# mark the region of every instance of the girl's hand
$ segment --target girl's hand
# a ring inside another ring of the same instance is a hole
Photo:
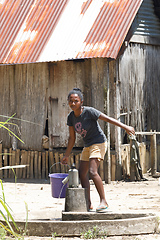
[[[67,165],[68,163],[69,157],[64,156],[61,161],[62,164]]]
[[[127,126],[125,130],[126,130],[127,134],[131,135],[135,135],[135,131],[133,127],[129,126]]]

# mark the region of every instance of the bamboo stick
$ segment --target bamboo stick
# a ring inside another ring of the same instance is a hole
[[[46,159],[45,152],[42,152],[42,179],[45,179],[45,173],[46,173],[45,169],[46,163]]]
[[[150,153],[151,151],[151,167],[152,177],[155,173],[156,175],[157,169],[157,156],[156,141],[156,134],[150,136],[151,138]]]
[[[54,163],[55,163],[54,160],[53,152],[51,151],[49,151],[49,173],[55,172],[56,169]]]
[[[3,167],[2,161],[3,161],[2,148],[2,144],[0,144],[0,168]],[[0,179],[4,178],[3,177],[3,170],[1,170],[0,173]]]
[[[55,172],[60,173],[60,166],[59,161],[60,163],[58,152],[57,152],[53,155],[55,156],[55,160],[56,166],[55,164],[56,170],[57,171]]]
[[[29,166],[30,172],[30,178],[33,179],[34,177],[34,167],[33,169],[34,165],[33,162],[34,164],[34,151],[31,151],[31,153],[30,158],[31,156],[30,163],[30,168]]]
[[[46,179],[48,179],[48,175],[49,173],[48,169],[49,165],[49,163],[48,165],[49,161],[48,154],[49,156],[48,151],[46,151],[46,158],[45,162],[46,166],[45,164],[46,175]]]
[[[35,179],[38,179],[38,170],[37,172],[38,168],[38,151],[35,151],[35,155],[34,164],[34,173]]]
[[[26,167],[26,170],[27,174],[26,172],[27,178],[28,180],[30,178],[30,174],[31,170],[30,172],[31,158],[31,151],[28,151],[27,163],[25,163],[29,166]]]
[[[38,155],[38,179],[41,179],[42,176],[41,171],[41,160],[42,162],[41,156],[41,152],[39,152]]]
[[[10,166],[14,166],[16,163],[16,158],[15,154],[16,152],[11,149],[11,153],[10,158],[11,159]],[[14,174],[13,170],[9,170],[10,172],[10,178],[14,178]],[[15,170],[14,169],[14,171],[15,171]],[[16,175],[16,172],[15,173]]]
[[[7,165],[11,166],[15,164],[12,163],[12,148],[10,148],[9,151],[9,164]],[[12,169],[9,169],[8,172],[8,178],[13,178],[13,173]]]
[[[4,162],[4,167],[7,166],[8,166],[8,154],[7,156],[8,152],[8,149],[4,149],[4,154],[6,155],[3,156]],[[8,170],[6,170],[8,169],[4,170],[4,178],[8,178]]]
[[[16,154],[15,159],[16,157],[15,161],[15,165],[20,165],[20,149],[16,149],[16,153],[15,156]],[[20,169],[18,168],[14,170],[16,171],[16,177],[19,178],[20,178]]]
[[[154,132],[150,131],[152,132],[135,132],[135,135],[152,135],[156,134],[159,135],[160,133],[160,132]]]

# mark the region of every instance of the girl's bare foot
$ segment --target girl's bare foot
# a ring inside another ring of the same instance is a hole
[[[93,206],[91,202],[89,204],[89,210],[93,210]]]

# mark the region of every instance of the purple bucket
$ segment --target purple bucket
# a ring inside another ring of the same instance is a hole
[[[68,183],[64,185],[62,182],[68,175],[69,174],[61,173],[56,173],[52,174],[49,174],[51,186],[51,191],[53,199],[54,198],[65,198],[66,192],[67,186],[68,188]]]

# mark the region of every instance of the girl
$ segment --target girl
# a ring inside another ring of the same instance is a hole
[[[75,143],[76,136],[76,132],[80,134],[83,138],[84,143],[84,147],[81,155],[81,159],[79,169],[79,175],[82,187],[87,189],[88,196],[89,210],[93,209],[90,197],[90,187],[88,174],[89,172],[90,176],[94,183],[98,192],[100,199],[100,203],[96,210],[98,212],[102,211],[108,208],[108,205],[106,200],[102,181],[98,173],[98,168],[101,160],[103,160],[107,149],[107,140],[105,135],[99,125],[97,120],[100,119],[106,122],[108,122],[124,129],[130,135],[135,134],[134,128],[126,125],[120,122],[113,118],[109,117],[103,113],[91,107],[83,106],[83,94],[79,88],[75,88],[69,92],[68,99],[68,104],[72,110],[68,116],[67,120],[67,124],[69,127],[69,134],[68,145],[66,150],[65,155],[62,160],[62,164],[67,164],[68,162],[69,156]]]

